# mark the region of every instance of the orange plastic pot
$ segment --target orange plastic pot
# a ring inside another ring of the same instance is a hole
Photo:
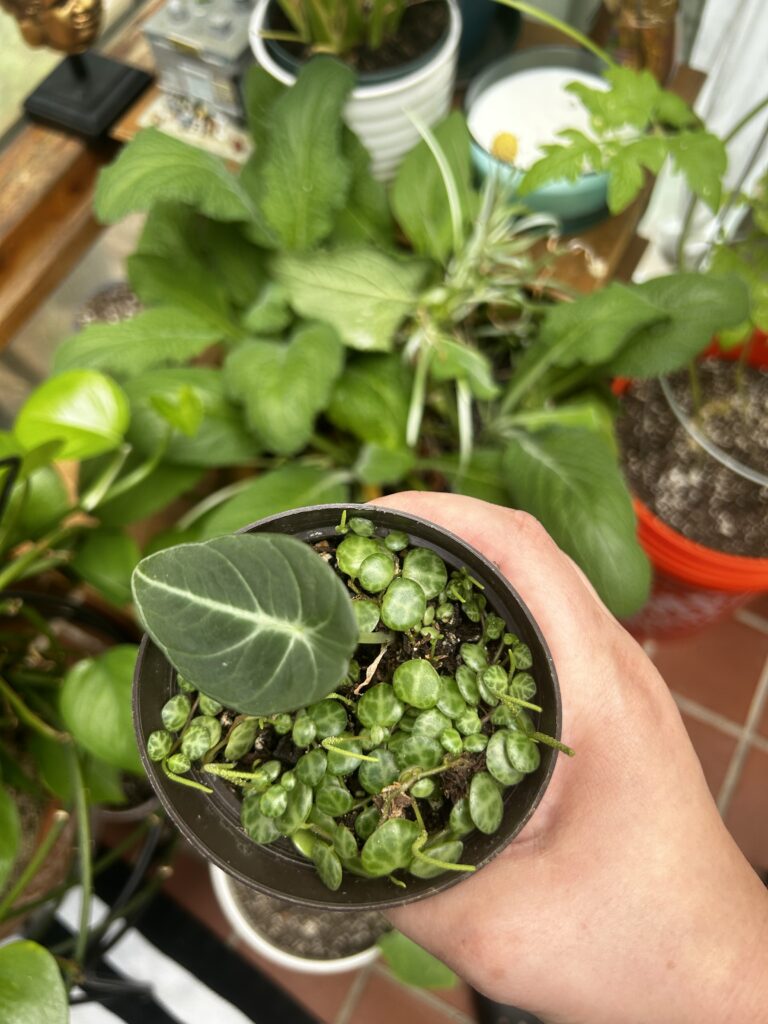
[[[768,558],[750,558],[723,553],[694,542],[664,523],[638,498],[634,502],[638,523],[638,539],[653,565],[654,579],[651,596],[643,609],[624,623],[638,639],[665,639],[689,635],[726,617],[756,594],[768,591]],[[749,361],[752,366],[768,366],[768,336],[757,331],[751,341]],[[714,344],[708,352],[727,359],[737,359],[739,350],[723,353]],[[628,381],[616,382],[614,390],[619,395],[626,389]]]

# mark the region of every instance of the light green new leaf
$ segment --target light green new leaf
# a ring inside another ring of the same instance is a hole
[[[398,260],[372,248],[357,247],[327,252],[320,252],[299,256],[284,255],[277,258],[274,267],[276,277],[287,289],[292,307],[305,318],[324,321],[335,327],[343,341],[352,348],[371,351],[390,351],[396,331],[402,322],[416,307],[419,286],[424,278],[426,268],[423,263]]]
[[[238,409],[225,397],[223,376],[220,371],[202,367],[185,367],[152,371],[135,377],[126,382],[126,392],[131,403],[132,421],[128,439],[143,455],[151,456],[166,443],[170,428],[168,421],[157,409],[156,397],[177,403],[187,388],[192,390],[203,407],[203,417],[198,431],[190,437],[177,430],[172,434],[165,453],[165,460],[176,465],[203,467],[246,464],[254,459],[258,448],[246,428]]]
[[[603,600],[616,615],[625,616],[637,610],[647,598],[650,582],[649,564],[636,539],[634,515],[630,498],[618,467],[614,451],[602,435],[591,431],[552,428],[535,434],[520,434],[508,444],[503,460],[504,478],[514,504],[537,517],[558,543],[586,572]]]
[[[292,509],[310,505],[341,503],[348,499],[348,488],[342,475],[331,473],[320,467],[291,463],[278,469],[263,473],[241,486],[233,496],[223,501],[200,520],[195,535],[201,539],[213,537],[232,532],[260,519]]]
[[[153,639],[182,675],[222,704],[245,714],[268,714],[293,710],[323,698],[343,680],[359,634],[350,598],[338,575],[307,545],[287,535],[245,534],[170,549],[143,560],[134,572],[133,589],[139,613]]]
[[[47,380],[32,393],[18,415],[15,426],[15,437],[25,448],[30,449],[51,441],[65,442],[57,456],[63,459],[85,459],[113,450],[121,443],[129,424],[129,405],[125,394],[115,382],[98,371],[81,369],[70,371]]]
[[[0,1020],[5,1024],[67,1024],[69,1016],[67,995],[56,960],[48,950],[31,941],[17,941],[0,948]]]
[[[140,132],[122,151],[115,162],[100,174],[95,196],[95,208],[98,218],[104,223],[114,223],[129,213],[148,210],[156,203],[169,200],[187,204],[213,219],[223,221],[254,221],[257,217],[253,203],[236,178],[229,172],[221,159],[152,128],[147,128]]]
[[[392,450],[401,450],[406,447],[405,440],[412,375],[399,356],[361,355],[350,361],[335,387],[327,413],[328,418],[337,428],[350,432],[360,440]]]
[[[429,371],[432,378],[437,381],[450,380],[460,380],[466,382],[470,390],[475,397],[482,400],[490,400],[498,396],[500,389],[494,380],[492,368],[486,356],[477,350],[449,338],[442,338],[433,353],[429,366]]]
[[[264,449],[282,455],[295,454],[304,447],[312,434],[316,417],[328,403],[333,385],[343,367],[344,349],[335,331],[325,324],[300,326],[289,342],[255,341],[242,344],[227,357],[224,369],[226,385],[231,398],[244,403],[246,419]]]
[[[683,366],[702,351],[719,331],[742,324],[749,316],[750,307],[749,291],[744,281],[734,274],[725,275],[686,273],[656,278],[635,287],[635,292],[665,316],[657,322],[644,325],[630,337],[626,345],[609,363],[608,369],[612,374],[631,377],[651,377],[670,372]]]
[[[188,437],[194,437],[198,432],[202,423],[205,413],[202,397],[193,387],[187,384],[182,386],[171,395],[155,394],[151,396],[150,402],[154,410],[172,427]]]
[[[677,169],[683,174],[690,189],[715,213],[719,208],[722,194],[722,179],[727,168],[728,160],[726,149],[722,141],[712,134],[702,131],[683,131],[678,135],[671,137],[667,143],[672,160]]]
[[[390,931],[381,936],[377,943],[389,968],[396,978],[403,983],[420,988],[435,989],[443,989],[455,987],[457,977],[446,965],[398,931]]]
[[[10,875],[17,858],[21,834],[21,826],[18,812],[14,798],[9,791],[0,784],[0,892],[1,894]]]
[[[183,308],[169,307],[146,310],[132,319],[112,324],[98,323],[85,327],[82,331],[64,340],[55,351],[53,363],[54,374],[78,368],[98,369],[124,378],[158,366],[183,363],[197,355],[222,337],[222,328]]]
[[[139,774],[143,772],[132,723],[131,708],[132,683],[138,648],[133,645],[118,645],[93,658],[83,659],[70,669],[63,682],[60,698],[60,710],[66,727],[75,739],[86,751],[114,767]]]
[[[408,153],[398,171],[391,193],[392,208],[396,219],[418,253],[444,263],[453,252],[453,237],[451,212],[445,185],[436,158],[423,139]],[[462,222],[467,223],[477,204],[477,197],[472,187],[470,148],[470,136],[464,116],[459,111],[455,111],[433,129],[434,138],[442,150],[456,182]]]
[[[136,542],[131,537],[119,530],[103,527],[88,532],[76,552],[71,566],[79,576],[98,590],[112,603],[119,606],[127,604],[131,598],[130,585],[131,574],[142,554]]]
[[[263,134],[263,154],[256,153],[259,162],[250,191],[264,219],[275,235],[282,250],[301,251],[310,248],[330,235],[334,224],[334,214],[344,206],[350,185],[350,169],[342,151],[342,107],[354,83],[354,74],[347,66],[329,58],[316,58],[304,66],[294,86],[274,100],[269,111],[269,130]]]

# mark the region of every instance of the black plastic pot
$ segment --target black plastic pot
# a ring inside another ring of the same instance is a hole
[[[144,637],[139,654],[133,692],[134,722],[147,775],[167,813],[194,848],[238,880],[263,892],[297,903],[333,910],[354,908],[379,909],[403,905],[449,888],[464,877],[453,871],[430,881],[411,877],[406,891],[396,888],[386,878],[368,879],[346,873],[339,891],[332,892],[323,885],[311,864],[302,858],[287,839],[262,847],[250,840],[239,824],[240,801],[225,783],[214,781],[212,796],[168,780],[159,764],[146,758],[147,735],[161,726],[161,707],[176,692],[174,668],[148,637]],[[289,534],[311,543],[324,539],[339,539],[335,530],[343,510],[369,518],[382,528],[406,532],[413,541],[436,552],[452,568],[466,567],[484,586],[489,604],[531,649],[539,702],[543,708],[537,728],[559,739],[561,732],[561,698],[551,654],[532,616],[515,590],[491,563],[460,538],[417,516],[379,507],[341,504],[302,508],[264,519],[239,531]],[[540,768],[504,793],[504,819],[497,833],[489,836],[476,832],[465,839],[464,860],[482,867],[516,837],[540,802],[551,778],[557,754],[554,749],[542,745]]]

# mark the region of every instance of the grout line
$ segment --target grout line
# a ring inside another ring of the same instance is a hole
[[[350,985],[333,1024],[348,1024],[351,1017],[361,997],[375,966],[375,961],[360,969]]]
[[[689,717],[708,725],[738,740],[742,737],[746,727],[734,722],[721,714],[710,709],[678,693],[671,691],[672,696],[680,711]],[[768,753],[768,739],[754,732],[750,737],[751,745],[763,752]]]
[[[732,757],[718,796],[717,803],[721,816],[725,817],[743,769],[751,742],[755,739],[758,726],[764,709],[768,701],[768,658],[767,658],[753,696],[744,729]]]
[[[735,612],[733,617],[739,622],[760,632],[768,634],[768,619],[748,609],[740,609]]]
[[[406,991],[415,999],[441,1012],[450,1020],[458,1024],[476,1024],[475,1020],[462,1011],[441,999],[429,990],[408,985],[401,982],[388,970],[385,964],[374,965],[375,972]],[[457,984],[462,984],[461,979],[457,979]]]

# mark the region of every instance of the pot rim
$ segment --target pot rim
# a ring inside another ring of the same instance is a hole
[[[233,888],[233,878],[224,870],[210,862],[209,873],[215,895],[224,914],[240,938],[257,953],[279,966],[307,974],[326,975],[355,970],[368,965],[378,958],[380,950],[376,943],[357,953],[344,957],[322,960],[307,958],[292,954],[275,945],[254,926],[242,909]]]
[[[146,738],[158,725],[160,707],[173,693],[175,670],[146,634],[139,649],[133,688],[133,718],[140,753],[149,781],[168,815],[193,848],[240,882],[287,901],[327,910],[382,909],[405,905],[435,894],[461,882],[465,875],[452,871],[433,879],[411,879],[404,895],[387,880],[348,876],[337,892],[324,889],[310,864],[298,855],[273,846],[260,846],[247,837],[233,811],[205,794],[167,779],[159,765],[147,757]],[[562,700],[552,655],[535,619],[515,589],[499,569],[463,539],[421,517],[381,506],[347,503],[303,507],[267,517],[236,532],[269,532],[271,528],[307,541],[333,536],[342,512],[371,517],[379,527],[404,530],[422,545],[434,550],[453,567],[466,566],[483,582],[494,610],[534,649],[534,673],[544,699],[541,726],[559,740],[562,728]],[[519,834],[541,802],[555,769],[557,750],[542,745],[540,768],[504,792],[505,819],[497,832],[489,836],[474,832],[466,840],[473,847],[464,854],[479,870]],[[272,873],[265,881],[261,875]]]
[[[449,9],[449,24],[442,41],[435,46],[420,66],[403,74],[375,84],[358,84],[351,91],[348,101],[362,101],[385,97],[409,90],[431,76],[437,68],[450,61],[457,52],[461,36],[462,22],[457,0],[444,0]],[[274,0],[257,0],[249,25],[249,42],[257,64],[264,68],[272,77],[287,86],[294,85],[297,76],[283,67],[272,55],[261,33],[269,6]]]

